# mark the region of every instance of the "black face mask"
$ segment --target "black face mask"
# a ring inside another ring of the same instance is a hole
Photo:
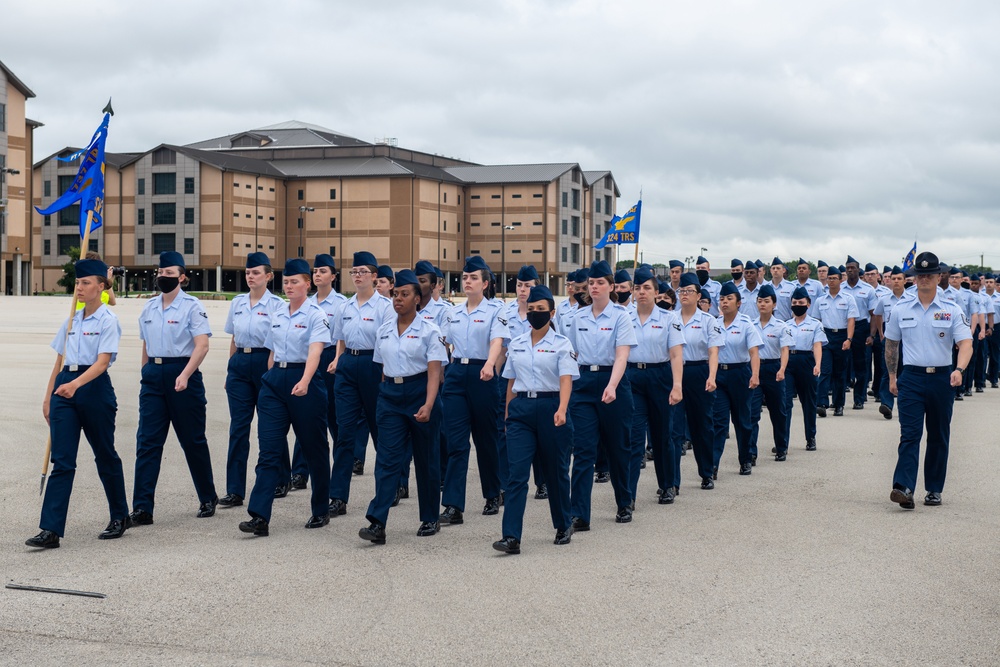
[[[809,306],[803,305],[792,305],[791,308],[792,312],[797,316],[805,315],[808,311]]]
[[[709,279],[709,270],[696,270],[696,274],[698,278],[700,285],[702,286],[706,285]]]
[[[732,276],[732,280],[735,282],[741,280],[743,276],[743,272],[735,272],[731,274]]]
[[[527,320],[533,329],[538,330],[542,328],[550,322],[551,314],[549,311],[527,311]]]
[[[971,287],[971,283],[969,282],[962,282],[961,285],[962,288],[966,289],[970,289]]]
[[[578,292],[573,295],[579,306],[585,306],[589,304],[588,295],[584,292]]]
[[[667,310],[672,310],[674,305],[667,301],[656,301],[656,305],[662,309]]]
[[[613,292],[614,298],[617,303],[622,304],[626,303],[631,295],[631,292]]]
[[[169,293],[174,291],[179,285],[179,277],[159,276],[156,279],[157,286],[161,293]]]

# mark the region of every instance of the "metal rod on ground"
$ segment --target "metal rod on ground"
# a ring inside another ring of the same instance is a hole
[[[107,597],[105,594],[101,593],[75,590],[25,585],[11,582],[4,586],[9,589],[53,593],[77,596],[91,597],[103,599]]]

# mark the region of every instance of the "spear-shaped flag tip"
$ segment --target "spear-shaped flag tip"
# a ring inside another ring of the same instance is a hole
[[[112,106],[111,99],[109,96],[109,100],[105,108],[101,111],[104,113],[109,113],[113,117],[114,113]]]

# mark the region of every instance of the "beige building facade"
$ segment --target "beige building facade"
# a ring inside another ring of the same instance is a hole
[[[29,205],[32,198],[32,185],[31,172],[33,130],[41,124],[26,118],[26,101],[36,95],[9,69],[0,61],[0,294],[26,294],[30,283],[31,234]]]

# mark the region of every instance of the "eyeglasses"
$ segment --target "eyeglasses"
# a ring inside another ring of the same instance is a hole
[[[360,269],[358,270],[353,270],[349,271],[349,276],[361,276],[368,275],[372,273],[370,270],[364,269]]]
[[[683,288],[676,290],[676,293],[682,295],[686,294],[688,295],[695,294],[699,294],[701,291],[691,288]]]

